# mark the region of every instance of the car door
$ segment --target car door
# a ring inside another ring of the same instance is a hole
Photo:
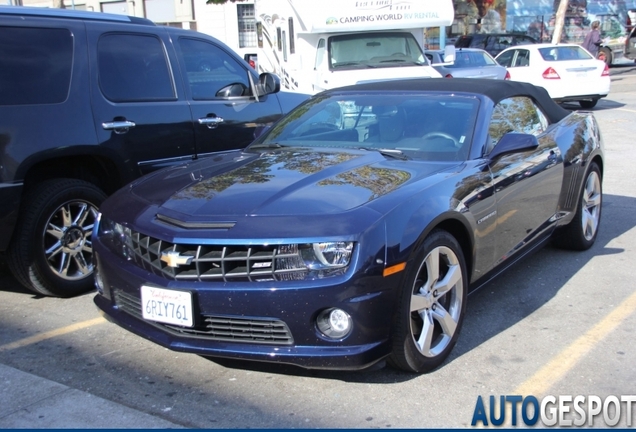
[[[510,50],[514,53],[508,65],[506,66],[510,75],[510,79],[515,81],[526,82],[538,85],[542,84],[539,79],[541,78],[541,73],[537,71],[536,67],[533,63],[533,59],[531,57],[531,50],[520,48],[518,49]]]
[[[257,99],[252,93],[254,83],[258,83],[258,78],[245,62],[242,62],[226,48],[212,40],[200,37],[195,33],[188,35],[183,33],[176,37],[175,45],[183,74],[194,127],[197,157],[216,152],[244,148],[253,141],[258,131],[277,120],[283,114],[276,94],[261,96]]]
[[[176,58],[163,28],[144,25],[134,26],[128,24],[118,29],[118,24],[94,22],[87,28],[92,63],[97,66],[88,71],[92,77],[91,93],[95,128],[102,151],[122,160],[127,166],[123,181],[128,181],[140,175],[168,165],[191,159],[195,156],[195,142],[190,110],[178,77],[171,68],[170,64],[176,64]]]
[[[549,232],[553,225],[562,183],[563,167],[561,154],[552,135],[546,132],[548,125],[546,117],[529,97],[513,97],[500,102],[495,106],[489,126],[489,137],[492,143],[496,143],[505,134],[509,132],[529,133],[537,136],[539,143],[538,148],[522,152],[505,154],[495,159],[491,164],[497,207],[497,225],[495,231],[497,265],[522,249],[525,245]]]

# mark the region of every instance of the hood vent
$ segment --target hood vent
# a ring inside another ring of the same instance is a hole
[[[173,225],[181,228],[190,229],[231,229],[237,223],[235,222],[187,222],[175,219],[161,214],[156,215],[157,220],[167,224]]]

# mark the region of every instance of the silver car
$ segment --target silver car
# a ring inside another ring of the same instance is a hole
[[[509,79],[510,77],[505,67],[498,64],[493,57],[484,50],[471,48],[458,48],[456,51],[456,57],[454,63],[444,64],[444,50],[426,50],[425,54],[434,67],[443,77],[450,78],[473,78],[496,79]]]

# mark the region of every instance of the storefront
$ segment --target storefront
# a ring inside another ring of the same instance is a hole
[[[559,0],[454,0],[455,10],[455,20],[451,28],[446,29],[447,40],[452,40],[458,36],[475,33],[504,33],[517,32],[529,35],[540,41],[550,42],[553,34],[556,11],[559,5]],[[562,42],[581,43],[589,29],[592,21],[599,19],[603,38],[616,39],[624,38],[636,22],[636,0],[570,0],[566,14]]]

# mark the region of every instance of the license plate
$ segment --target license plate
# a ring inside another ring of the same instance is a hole
[[[193,327],[192,296],[191,292],[171,290],[147,286],[141,286],[142,315],[144,319],[170,324],[188,327]]]
[[[587,76],[587,72],[577,72],[576,75],[577,78],[586,78]]]

